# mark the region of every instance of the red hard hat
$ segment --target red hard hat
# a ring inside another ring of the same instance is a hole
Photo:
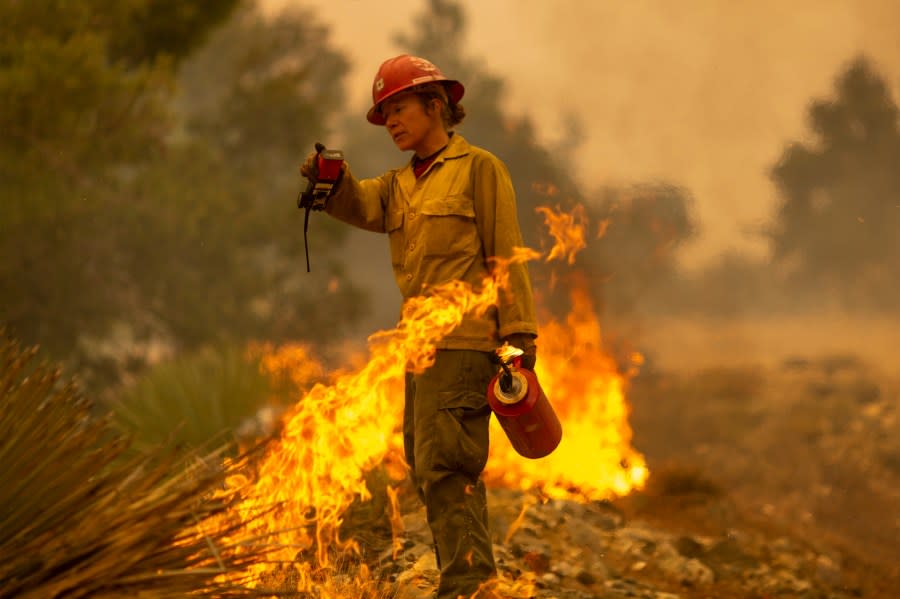
[[[439,68],[426,59],[404,54],[390,59],[382,63],[375,77],[372,90],[373,100],[373,105],[367,113],[367,121],[377,125],[385,125],[385,120],[378,110],[379,105],[385,100],[403,91],[415,86],[431,82],[444,82],[451,102],[458,102],[464,95],[464,86],[458,81],[449,79],[443,75]]]

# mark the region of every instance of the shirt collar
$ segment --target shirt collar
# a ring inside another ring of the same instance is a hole
[[[470,144],[457,132],[451,132],[448,143],[440,154],[434,158],[432,165],[448,160],[457,159],[466,156],[470,151]],[[415,155],[413,155],[406,166],[412,171]]]
[[[445,151],[436,159],[442,161],[444,160],[460,158],[466,155],[470,152],[470,146],[466,140],[458,133],[454,132],[451,136]]]

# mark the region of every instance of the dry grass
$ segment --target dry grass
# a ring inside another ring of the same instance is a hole
[[[197,534],[196,523],[228,510],[237,497],[228,494],[215,496],[235,466],[224,467],[215,452],[180,464],[162,451],[150,456],[126,452],[127,443],[113,432],[106,419],[96,417],[89,401],[80,395],[72,384],[60,384],[58,372],[44,365],[33,365],[34,350],[23,351],[14,341],[3,338],[0,347],[0,574],[0,597],[55,598],[144,596],[148,597],[231,596],[254,594],[239,577],[249,564],[265,559],[265,548],[243,547],[238,552],[228,539],[233,531],[219,530],[206,536]],[[225,572],[233,573],[228,579],[242,582],[226,582],[219,576]]]

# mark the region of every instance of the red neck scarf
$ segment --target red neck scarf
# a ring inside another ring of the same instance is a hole
[[[422,175],[435,160],[439,154],[446,149],[447,145],[446,145],[427,157],[421,159],[416,156],[413,157],[412,163],[414,174],[417,179]]]

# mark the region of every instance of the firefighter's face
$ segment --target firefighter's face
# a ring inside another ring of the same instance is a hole
[[[421,99],[416,94],[402,94],[384,101],[381,106],[381,112],[385,119],[385,127],[397,147],[402,151],[414,150],[420,157],[424,157],[431,153],[429,149],[434,138],[444,132],[443,124],[440,114],[440,106],[435,110],[427,111]]]

